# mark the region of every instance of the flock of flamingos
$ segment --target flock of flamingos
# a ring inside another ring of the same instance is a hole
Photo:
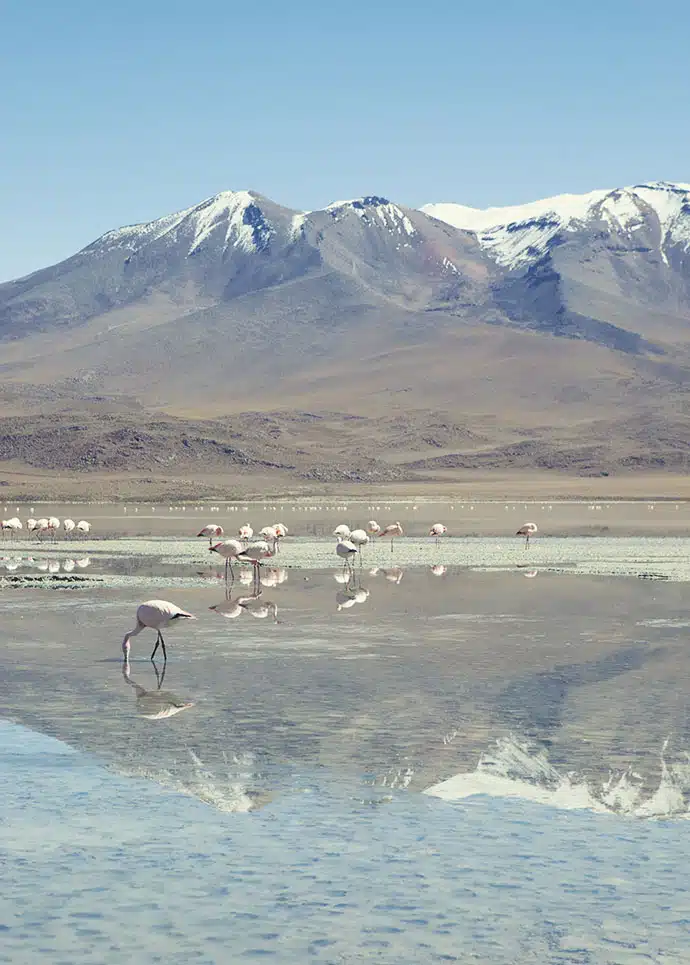
[[[199,531],[197,537],[208,537],[210,550],[225,559],[225,579],[233,578],[232,561],[250,563],[254,567],[254,588],[258,591],[261,560],[272,558],[279,550],[280,541],[288,535],[288,528],[281,522],[261,529],[259,534],[262,538],[252,542],[254,531],[247,523],[238,529],[238,539],[219,539],[225,534],[221,525],[208,524]],[[152,661],[160,645],[165,662],[167,653],[162,631],[176,620],[197,619],[194,615],[168,601],[150,599],[137,607],[135,626],[125,634],[122,645],[125,664],[128,665],[131,639],[147,627],[157,631],[156,641],[151,657]],[[389,538],[392,552],[395,538],[404,536],[403,526],[397,521],[382,528],[376,521],[370,520],[366,529],[351,529],[345,524],[338,525],[332,534],[337,540],[335,550],[347,569],[351,569],[357,556],[361,556],[362,547],[373,538]],[[525,546],[539,528],[533,523],[525,523],[515,535],[525,536]],[[449,532],[443,523],[434,523],[428,534],[438,540]]]
[[[212,523],[203,527],[196,536],[209,538],[209,551],[218,554],[225,562],[225,580],[234,580],[233,563],[248,563],[253,565],[255,590],[259,587],[261,563],[279,552],[280,543],[288,534],[288,527],[281,523],[263,527],[259,532],[259,539],[254,540],[254,531],[249,524],[239,526],[237,538],[222,539],[224,532],[222,525]],[[175,604],[165,600],[149,600],[137,606],[135,626],[125,634],[122,644],[124,659],[128,663],[132,638],[148,627],[157,633],[151,661],[160,647],[167,662],[167,653],[162,631],[175,621],[196,618]],[[402,524],[397,521],[382,527],[374,520],[370,520],[365,528],[350,529],[346,524],[339,524],[333,532],[336,541],[335,552],[350,572],[358,555],[361,563],[361,548],[369,543],[371,539],[382,538],[389,540],[392,554],[395,539],[405,536]],[[46,537],[56,539],[61,527],[67,538],[73,534],[86,535],[91,531],[91,524],[85,520],[78,521],[49,517],[36,519],[31,518],[26,521],[26,530],[40,540]],[[25,528],[23,522],[16,516],[2,521],[2,535],[15,536]],[[518,529],[516,535],[524,536],[526,546],[539,529],[535,523],[526,523]],[[447,527],[441,522],[432,524],[428,534],[438,541],[448,533]]]

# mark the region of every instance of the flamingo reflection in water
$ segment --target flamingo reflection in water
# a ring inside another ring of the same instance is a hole
[[[236,619],[244,612],[248,613],[256,619],[264,619],[271,617],[274,623],[280,623],[278,616],[278,608],[275,602],[262,599],[262,591],[259,590],[248,596],[238,596],[233,598],[226,594],[226,599],[222,602],[208,608],[227,619]]]
[[[168,718],[194,706],[194,702],[186,701],[170,691],[161,690],[166,670],[165,662],[161,672],[152,660],[157,682],[156,690],[148,690],[137,683],[131,677],[129,658],[125,657],[122,664],[122,672],[124,680],[136,691],[136,707],[138,716],[152,720]]]

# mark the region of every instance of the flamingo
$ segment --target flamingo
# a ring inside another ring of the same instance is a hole
[[[234,580],[234,575],[232,568],[231,560],[236,558],[243,552],[244,548],[239,540],[229,539],[209,546],[209,551],[217,553],[225,559],[225,577],[227,582],[228,572],[232,574]]]
[[[23,528],[23,525],[17,516],[4,520],[1,523],[3,534],[8,531],[12,537],[17,532]]]
[[[197,619],[192,614],[182,609],[175,604],[162,600],[149,600],[139,605],[136,614],[136,626],[125,634],[122,644],[122,648],[125,659],[128,659],[130,648],[130,639],[146,628],[156,629],[157,633],[157,639],[151,657],[152,661],[160,644],[162,648],[164,660],[167,660],[167,653],[162,633],[162,629],[167,627],[173,621],[179,619]]]
[[[76,524],[76,528],[79,533],[85,535],[89,533],[91,529],[91,523],[85,520],[81,520]]]
[[[240,539],[247,541],[251,540],[254,534],[252,527],[248,524],[243,524],[245,525],[240,526],[238,532]]]
[[[376,536],[380,532],[381,528],[379,524],[374,520],[370,520],[367,524],[367,533],[371,536]]]
[[[440,564],[436,564],[431,567],[431,573],[435,576],[443,576],[447,571],[447,566]]]
[[[237,557],[238,560],[250,562],[254,568],[254,581],[255,585],[259,585],[259,572],[261,560],[273,557],[275,552],[275,548],[271,548],[267,542],[263,540],[249,544]]]
[[[333,536],[334,536],[339,540],[348,540],[350,536],[350,528],[345,524],[339,524],[333,532]]]
[[[56,517],[49,517],[48,520],[47,532],[55,539],[57,538],[57,532],[60,527],[60,520]]]
[[[369,535],[362,529],[356,529],[351,531],[349,541],[357,547],[359,555],[360,565],[362,565],[362,547],[369,543]]]
[[[520,535],[525,536],[525,549],[529,546],[530,537],[537,533],[538,529],[537,524],[529,522],[531,523],[526,523],[517,530],[516,535]]]
[[[272,526],[277,535],[277,541],[284,539],[288,534],[288,527],[281,523],[277,523]],[[276,547],[278,550],[278,542],[276,542]]]
[[[277,549],[277,543],[279,538],[277,530],[274,526],[265,526],[260,531],[259,535],[266,541],[272,543],[275,552]]]
[[[47,518],[40,518],[36,521],[36,525],[35,529],[38,537],[42,536],[43,534],[47,532],[49,527],[48,524],[49,522]]]
[[[404,535],[404,531],[400,522],[396,522],[388,525],[378,533],[378,537],[390,537],[391,541],[391,554],[393,551],[393,541],[395,537],[401,537]]]
[[[218,539],[224,535],[224,531],[221,525],[214,524],[206,524],[197,535],[197,537],[208,536],[209,540],[209,546],[211,546],[214,538]]]
[[[63,522],[63,527],[66,536],[70,534],[76,527],[75,521],[69,518],[65,518]]]
[[[357,546],[352,542],[346,539],[340,538],[336,546],[336,552],[339,557],[344,560],[346,566],[350,568],[352,559],[358,552]]]
[[[31,516],[26,522],[26,528],[29,533],[33,533],[37,527],[37,520]]]
[[[441,537],[447,533],[447,528],[444,524],[440,523],[434,523],[429,532],[429,536],[434,536],[435,538],[436,545],[438,545]]]

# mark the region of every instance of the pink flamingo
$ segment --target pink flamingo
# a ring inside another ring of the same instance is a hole
[[[157,630],[157,639],[151,657],[152,661],[160,644],[162,648],[164,660],[167,660],[167,653],[162,633],[162,629],[166,627],[172,622],[178,619],[197,619],[193,615],[174,604],[163,600],[149,600],[139,605],[137,609],[135,627],[125,634],[122,644],[122,648],[125,660],[128,660],[130,648],[130,639],[140,633],[143,629],[148,628]]]
[[[525,536],[525,548],[529,546],[530,537],[537,533],[538,529],[537,524],[529,522],[531,523],[526,523],[517,530],[516,535]]]
[[[391,541],[391,554],[393,551],[393,541],[395,537],[401,537],[404,535],[404,531],[400,522],[397,522],[390,524],[385,527],[378,533],[378,537],[389,537]]]

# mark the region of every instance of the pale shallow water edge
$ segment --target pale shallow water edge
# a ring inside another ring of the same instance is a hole
[[[601,576],[630,576],[653,579],[690,580],[690,537],[625,537],[593,536],[589,537],[545,537],[533,540],[527,550],[520,539],[492,537],[449,537],[438,541],[425,537],[405,537],[395,541],[392,553],[389,543],[368,545],[363,549],[361,561],[363,573],[394,568],[454,566],[482,571],[525,570]],[[197,571],[220,565],[223,561],[201,541],[187,538],[132,537],[83,541],[77,548],[61,543],[51,544],[25,540],[6,541],[0,551],[0,585],[3,575],[33,575],[53,564],[56,573],[65,571],[65,560],[70,575],[89,575],[106,572],[113,584],[127,585],[127,575],[112,572],[126,567],[126,561],[138,560],[137,578],[141,577],[145,560],[160,567],[194,566]],[[296,537],[286,539],[273,559],[266,564],[292,569],[319,569],[343,565],[335,552],[335,539]],[[180,585],[199,585],[201,574],[175,575],[172,568],[166,578]],[[161,583],[161,577],[151,577],[152,584]]]
[[[335,782],[305,780],[303,789],[250,814],[223,814],[188,797],[172,794],[149,782],[118,777],[62,743],[8,722],[0,722],[0,778],[3,805],[0,839],[4,887],[0,899],[0,962],[16,964],[101,962],[221,963],[262,957],[282,963],[400,963],[451,961],[501,965],[529,963],[595,965],[651,962],[680,965],[690,960],[686,881],[690,845],[683,825],[662,822],[633,824],[615,817],[562,811],[534,804],[478,797],[453,805],[421,795],[392,793],[387,803],[361,803]]]

